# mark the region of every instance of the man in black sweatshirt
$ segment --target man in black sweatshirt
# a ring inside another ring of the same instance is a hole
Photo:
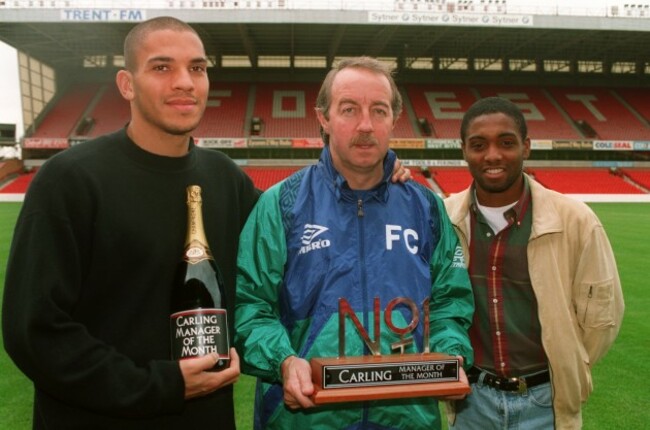
[[[190,26],[173,18],[161,17],[136,25],[125,39],[125,69],[118,72],[116,81],[122,96],[131,103],[131,119],[125,129],[66,150],[48,160],[32,181],[18,220],[8,262],[3,309],[3,332],[6,351],[35,385],[33,428],[91,429],[104,428],[134,429],[195,428],[202,426],[231,430],[235,427],[232,387],[239,375],[239,358],[231,348],[231,367],[220,372],[206,372],[216,363],[213,355],[179,362],[170,360],[170,301],[175,269],[182,256],[187,219],[186,186],[199,184],[203,190],[203,211],[207,238],[224,278],[230,314],[233,310],[238,235],[259,194],[250,179],[233,161],[219,152],[195,147],[190,134],[198,125],[205,109],[209,86],[206,55],[200,38]]]

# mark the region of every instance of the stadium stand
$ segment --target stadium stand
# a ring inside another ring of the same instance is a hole
[[[525,170],[546,187],[568,194],[641,194],[648,193],[650,189],[650,169],[620,169],[616,170],[600,168],[529,168]],[[465,167],[459,168],[430,168],[425,171],[418,167],[410,167],[413,180],[433,190],[439,189],[446,196],[463,190],[472,183],[471,175]],[[242,169],[250,176],[257,188],[264,191],[303,167],[283,167],[246,166]],[[37,170],[33,170],[17,176],[0,187],[0,194],[25,193]]]
[[[23,163],[18,159],[4,159],[0,156],[0,190],[7,178],[14,176],[12,175],[20,174],[23,170]]]
[[[69,137],[73,132],[75,126],[82,116],[85,110],[100,88],[101,84],[89,83],[80,83],[70,87],[59,100],[45,116],[34,132],[33,137],[44,138],[54,138]]]
[[[397,0],[393,2],[355,2],[327,11],[342,22],[321,22],[321,6],[311,5],[294,9],[285,1],[253,2],[187,2],[172,0],[165,2],[172,15],[179,13],[198,28],[209,56],[211,89],[203,120],[193,134],[203,146],[218,149],[244,164],[258,187],[265,189],[295,171],[295,160],[317,157],[320,139],[314,105],[323,75],[341,58],[356,55],[372,55],[394,66],[405,106],[393,132],[394,148],[412,169],[413,179],[445,195],[462,190],[471,182],[456,145],[463,113],[479,98],[494,95],[506,97],[518,104],[526,114],[530,138],[539,141],[528,165],[549,185],[570,193],[622,193],[634,198],[650,189],[647,168],[650,163],[650,81],[646,50],[650,34],[640,23],[648,20],[634,5],[613,8],[599,19],[577,13],[569,20],[559,8],[550,15],[537,4],[529,12],[516,11],[504,2]],[[113,82],[128,27],[125,23],[69,22],[71,4],[86,4],[80,0],[48,3],[19,0],[0,4],[10,15],[24,7],[39,12],[25,15],[18,22],[1,20],[3,41],[19,49],[22,98],[31,102],[35,124],[30,124],[23,141],[24,169],[41,165],[46,159],[69,146],[123,127],[129,118],[128,103],[122,99]],[[412,18],[427,10],[467,18],[468,26],[442,22],[435,26],[419,25],[411,20],[354,22],[359,10],[369,11],[368,4],[387,15],[371,14],[372,19],[385,19],[400,11]],[[526,24],[471,25],[476,17],[488,18],[494,13],[508,15],[515,23],[523,14],[543,15],[554,30],[527,18]],[[51,81],[56,97],[41,111],[39,93]],[[226,9],[232,14],[232,23],[210,22],[206,17]],[[291,12],[289,22],[266,22],[273,9]],[[134,19],[154,2],[120,1],[143,8],[129,12]],[[589,169],[576,172],[577,182],[592,185],[591,191],[577,186],[571,172],[578,166]],[[13,186],[26,188],[31,176],[16,181],[11,174]],[[607,174],[610,165],[618,167],[619,176]],[[584,52],[593,53],[593,60],[584,61]]]
[[[419,135],[415,133],[414,129],[406,112],[402,112],[401,116],[398,119],[393,130],[393,137],[397,139],[407,139],[419,137]]]
[[[269,188],[273,185],[289,176],[300,168],[290,168],[280,167],[276,168],[266,167],[251,167],[247,166],[242,168],[251,178],[256,187],[261,190],[265,190]]]
[[[227,137],[229,138],[245,136],[245,126],[247,108],[249,100],[249,92],[250,84],[246,83],[230,83],[212,82],[207,104],[204,116],[199,126],[193,134],[197,137]]]
[[[261,83],[256,85],[254,117],[259,117],[264,125],[260,136],[275,138],[299,137],[306,138],[320,137],[317,118],[314,109],[320,84],[312,83]]]
[[[425,186],[430,189],[432,189],[432,185],[429,180],[424,174],[421,168],[410,168],[411,173],[412,177],[413,180]]]
[[[497,96],[507,98],[511,100],[518,105],[523,112],[527,123],[529,137],[533,139],[576,139],[581,137],[574,127],[570,123],[570,119],[564,117],[562,112],[558,110],[550,96],[544,89],[533,87],[484,86],[476,88],[481,97]]]
[[[445,195],[448,195],[459,192],[467,188],[472,183],[472,178],[467,168],[435,168],[437,169],[429,168],[432,179],[439,187]]]
[[[571,88],[553,87],[548,90],[558,103],[575,122],[584,121],[596,132],[596,136],[585,136],[603,140],[650,139],[650,128],[644,124],[617,98],[608,90],[604,88]]]
[[[115,84],[111,83],[105,85],[104,91],[96,105],[91,111],[89,115],[94,120],[94,124],[87,135],[92,138],[117,130],[123,127],[129,120],[130,115],[129,104],[121,95]]]
[[[619,169],[620,172],[634,182],[647,190],[650,190],[650,170],[640,169]]]
[[[14,179],[6,183],[4,186],[0,187],[0,194],[24,194],[27,190],[33,178],[37,171],[31,171],[33,172],[25,173],[21,174]]]
[[[536,168],[530,170],[535,179],[546,187],[562,193],[571,194],[643,194],[643,191],[631,184],[625,181],[621,176],[613,174],[607,169],[586,168],[574,169],[557,169]]]
[[[592,138],[604,140],[650,140],[650,128],[645,118],[650,118],[650,89],[620,89],[613,91],[598,88],[580,89],[523,87],[513,86],[478,86],[474,87],[411,85],[405,85],[405,104],[410,104],[415,118],[409,118],[406,106],[393,132],[395,138],[416,138],[420,136],[442,139],[458,139],[462,114],[477,98],[497,95],[511,99],[523,109],[527,119],[530,137],[534,139],[577,139]],[[319,138],[314,106],[319,84],[311,83],[213,83],[204,117],[194,135],[198,137],[247,137],[251,128],[246,126],[254,116],[260,118],[262,123],[261,137],[276,138]],[[54,106],[36,130],[33,137],[69,137],[95,95],[100,94],[97,102],[86,115],[95,121],[86,137],[95,137],[123,127],[129,116],[128,104],[122,98],[112,82],[101,89],[95,84],[81,84],[67,92]],[[426,119],[432,127],[431,136],[425,136],[411,124],[420,118]],[[587,127],[593,128],[595,136],[581,136],[571,121],[586,121]],[[254,105],[252,116],[246,116],[250,104]]]
[[[432,138],[458,139],[462,114],[478,99],[468,86],[425,85],[408,84],[404,86],[416,117],[428,119],[432,127]]]
[[[650,89],[644,88],[625,88],[621,89],[616,89],[616,93],[638,113],[646,122],[650,122]]]

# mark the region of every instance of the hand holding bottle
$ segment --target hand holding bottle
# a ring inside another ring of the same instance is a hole
[[[231,347],[230,352],[230,362],[229,367],[219,372],[210,371],[219,360],[218,354],[212,353],[201,357],[181,360],[179,363],[185,384],[185,399],[189,399],[206,395],[228,385],[233,384],[238,380],[240,373],[240,365],[239,358],[235,349]]]
[[[203,222],[201,188],[195,184],[187,188],[188,221],[185,251],[178,266],[172,293],[170,324],[172,359],[183,359],[217,353],[219,358],[214,365],[213,371],[219,371],[228,367],[229,338],[223,281],[207,241]]]

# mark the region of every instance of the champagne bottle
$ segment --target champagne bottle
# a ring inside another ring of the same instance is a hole
[[[183,257],[178,266],[171,301],[172,312],[170,317],[172,352],[172,359],[179,360],[196,357],[215,352],[219,355],[219,360],[211,371],[221,370],[229,365],[229,344],[223,280],[206,240],[203,222],[201,190],[200,186],[192,185],[187,188],[188,221],[186,238]]]

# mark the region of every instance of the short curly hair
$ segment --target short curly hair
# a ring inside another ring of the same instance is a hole
[[[463,143],[465,142],[467,131],[472,121],[479,116],[498,113],[504,114],[513,119],[519,131],[521,140],[527,139],[527,125],[522,112],[518,106],[511,101],[507,99],[499,97],[487,97],[479,100],[472,105],[466,112],[463,117],[460,130],[460,136]]]

